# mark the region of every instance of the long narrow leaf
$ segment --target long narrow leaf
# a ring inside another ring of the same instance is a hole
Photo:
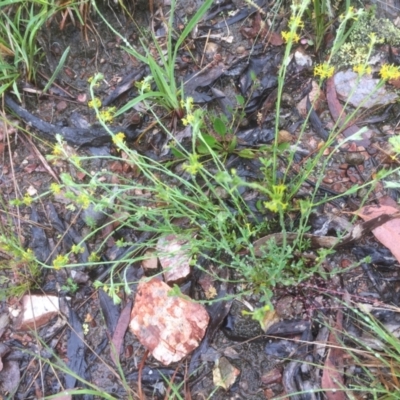
[[[63,67],[65,63],[67,57],[69,53],[70,47],[71,46],[68,46],[63,53],[59,62],[54,72],[46,85],[43,90],[43,94],[44,92],[45,94],[48,89],[53,83],[57,77],[59,73]]]
[[[116,112],[115,116],[117,116],[129,110],[142,101],[149,98],[162,98],[166,96],[163,93],[159,92],[149,92],[141,95],[135,98],[129,102]]]

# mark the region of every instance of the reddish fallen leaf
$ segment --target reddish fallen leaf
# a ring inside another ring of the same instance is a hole
[[[172,283],[177,282],[187,277],[190,273],[190,265],[191,255],[189,250],[187,247],[188,242],[186,238],[180,238],[175,235],[168,235],[160,238],[157,244],[157,249],[159,253],[159,257],[160,263],[164,271],[164,278],[167,283]]]
[[[209,315],[203,306],[185,298],[167,295],[171,289],[167,284],[153,277],[150,281],[141,281],[138,286],[134,307],[131,314],[130,330],[137,336],[140,342],[151,352],[154,357],[165,365],[181,360],[198,346],[204,335],[209,321]]]
[[[327,80],[326,85],[326,96],[329,110],[334,121],[338,123],[338,127],[343,130],[342,132],[346,138],[347,137],[351,136],[359,131],[360,129],[356,124],[352,124],[352,122],[345,124],[346,118],[346,114],[343,110],[343,107],[338,99],[333,76]],[[362,140],[354,140],[357,144],[365,147],[369,146],[371,142],[364,132]]]
[[[334,331],[330,333],[329,342],[331,346],[328,351],[323,371],[321,382],[321,388],[325,391],[325,395],[328,400],[345,400],[346,398],[343,388],[344,388],[343,373],[343,357],[345,352],[342,348],[337,336],[342,330],[343,314],[340,309],[337,314],[336,326]]]
[[[266,39],[264,40],[268,43],[266,44],[270,44],[273,46],[281,46],[284,42],[282,37],[281,34],[280,34],[276,32],[268,32],[266,35]]]
[[[307,106],[307,96],[312,105],[314,110],[318,113],[322,110],[322,106],[325,100],[325,96],[320,87],[317,83],[313,80],[311,84],[312,86],[310,93],[306,96],[301,100],[300,101],[296,107],[300,114],[304,117],[306,117],[308,113]]]
[[[400,261],[400,218],[399,209],[390,205],[381,205],[377,206],[365,206],[355,213],[365,221],[380,217],[393,215],[394,218],[373,229],[372,232],[377,240],[390,250],[399,263]],[[399,218],[394,217],[399,213]]]
[[[121,353],[121,349],[125,334],[130,322],[130,318],[132,306],[132,302],[130,300],[122,311],[118,320],[117,325],[114,332],[111,343],[112,343],[111,350],[111,357],[115,365],[118,365],[119,361],[119,356]]]

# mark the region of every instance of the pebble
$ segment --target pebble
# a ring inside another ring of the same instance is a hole
[[[66,101],[60,101],[59,103],[58,101],[56,108],[58,112],[64,111],[68,106]]]
[[[242,54],[245,53],[246,49],[244,46],[238,46],[236,50],[237,55],[238,54]]]
[[[365,159],[365,158],[361,153],[355,152],[349,152],[351,153],[347,153],[345,157],[345,162],[349,164],[350,165],[360,165],[364,163]]]

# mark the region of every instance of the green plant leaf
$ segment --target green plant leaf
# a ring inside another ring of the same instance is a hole
[[[255,156],[254,152],[249,149],[244,149],[240,151],[239,150],[239,154],[238,152],[239,157],[250,159],[254,159],[255,157]]]
[[[237,145],[237,137],[235,136],[230,143],[228,147],[228,152],[230,153],[234,151]]]
[[[225,123],[223,122],[221,118],[217,117],[213,120],[213,126],[216,133],[223,137],[225,136],[227,131],[227,127]]]

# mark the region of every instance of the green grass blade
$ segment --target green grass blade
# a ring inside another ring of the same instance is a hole
[[[49,88],[53,83],[57,77],[59,73],[63,67],[70,50],[70,46],[68,46],[63,53],[60,60],[59,64],[57,65],[56,69],[46,85],[43,90],[43,93],[46,93]]]

